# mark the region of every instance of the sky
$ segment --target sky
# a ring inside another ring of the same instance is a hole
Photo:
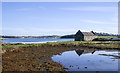
[[[55,35],[65,35],[74,34],[79,30],[81,30],[83,32],[95,31],[96,32],[103,32],[117,34],[118,32],[118,3],[116,2],[3,2],[2,5],[2,35],[7,35],[14,36],[12,35],[23,36],[36,36]]]

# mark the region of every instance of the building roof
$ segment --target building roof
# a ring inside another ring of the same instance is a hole
[[[75,36],[79,35],[83,35],[83,34],[79,29],[78,31],[75,35]]]
[[[82,32],[84,36],[93,36],[95,35],[91,32]]]
[[[92,30],[92,32],[81,32],[80,30],[74,35],[80,35],[81,34],[85,36],[95,36],[95,35]]]

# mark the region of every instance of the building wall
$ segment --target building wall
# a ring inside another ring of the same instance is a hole
[[[90,41],[98,37],[99,36],[84,36],[84,40],[89,41]]]
[[[78,36],[75,36],[75,41],[84,41],[84,36],[80,35],[76,35]]]
[[[75,35],[75,41],[83,41],[84,40],[84,36],[82,32],[79,30]]]

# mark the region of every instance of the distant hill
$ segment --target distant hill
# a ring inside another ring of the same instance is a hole
[[[71,35],[66,35],[59,37],[62,38],[74,38],[76,36],[73,34]]]

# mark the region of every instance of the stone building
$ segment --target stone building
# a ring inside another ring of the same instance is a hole
[[[75,35],[75,41],[90,41],[98,37],[99,36],[95,35],[95,33],[93,31],[89,32],[82,32],[79,30]]]

